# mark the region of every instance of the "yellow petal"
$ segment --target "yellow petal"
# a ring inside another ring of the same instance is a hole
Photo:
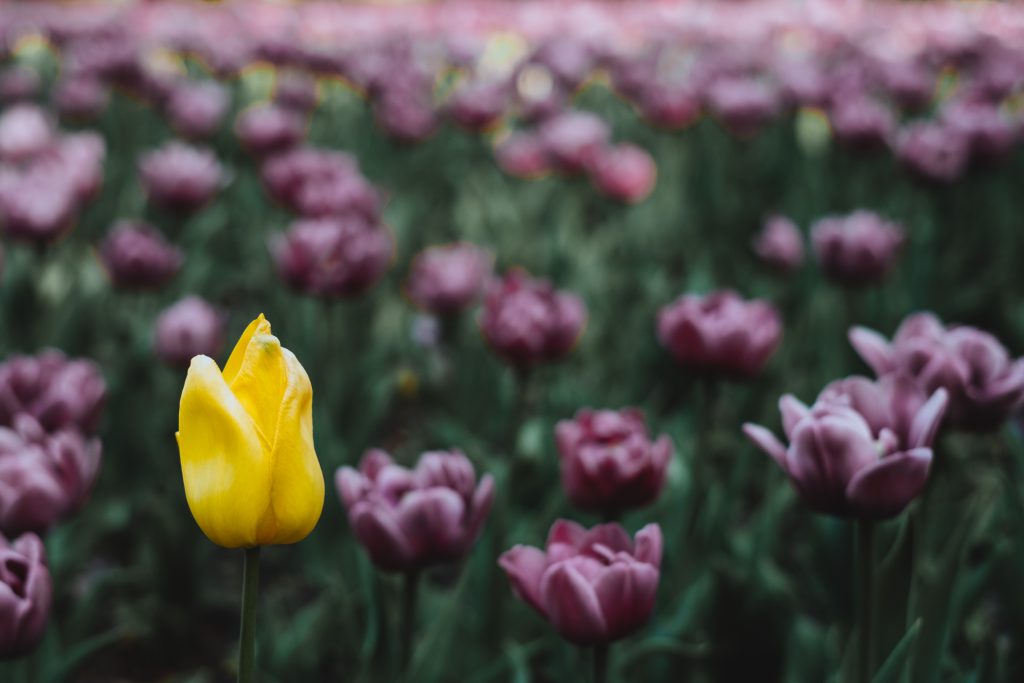
[[[231,391],[213,360],[205,356],[197,356],[191,363],[181,397],[177,437],[186,496],[191,511],[201,529],[214,542],[227,548],[258,545],[258,530],[269,509],[272,470],[271,463],[252,420],[241,403]]]
[[[273,468],[271,493],[271,514],[263,520],[259,533],[260,544],[285,544],[300,541],[310,533],[317,523],[322,512],[325,492],[324,477],[314,449],[312,419],[312,387],[307,374],[295,356],[286,349],[280,349],[286,370],[286,385],[280,404],[280,412],[272,450]]]
[[[242,363],[243,358],[250,341],[256,333],[271,335],[271,326],[262,313],[258,317],[249,324],[239,339],[224,367],[223,374],[226,382],[230,384],[235,377]]]
[[[246,347],[237,346],[232,355],[232,360],[241,357],[232,379],[225,378],[232,392],[255,424],[269,455],[277,433],[282,401],[286,392],[288,380],[284,354],[279,340],[271,334],[257,330],[249,339]]]

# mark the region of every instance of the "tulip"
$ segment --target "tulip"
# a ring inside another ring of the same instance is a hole
[[[14,65],[3,69],[0,73],[0,102],[9,104],[32,99],[37,95],[40,89],[40,75],[34,68]]]
[[[946,103],[941,109],[941,120],[958,135],[967,141],[971,157],[985,161],[993,161],[1004,157],[1012,149],[1016,136],[1012,121],[995,105],[980,101],[962,100],[955,100]]]
[[[429,96],[424,94],[412,93],[397,90],[383,95],[376,103],[374,112],[377,123],[387,134],[403,142],[418,142],[427,138],[436,130],[438,121]]]
[[[970,326],[945,327],[937,317],[929,313],[917,313],[905,319],[890,342],[873,330],[857,327],[850,330],[850,341],[859,354],[879,377],[894,375],[908,378],[924,392],[934,392],[941,388],[949,394],[949,422],[956,427],[972,431],[991,431],[996,429],[1024,402],[1024,359],[1012,359],[1003,345],[991,334]]]
[[[164,209],[185,213],[194,212],[211,200],[223,183],[223,169],[212,151],[193,147],[177,141],[172,141],[158,149],[147,153],[141,157],[139,164],[140,177],[150,201]]]
[[[763,81],[748,77],[730,77],[716,80],[711,85],[706,94],[708,109],[721,121],[723,125],[736,135],[744,137],[755,134],[759,128],[778,112],[780,105],[778,94],[775,90]]]
[[[570,174],[584,172],[590,167],[607,144],[610,134],[608,125],[599,117],[592,113],[579,111],[570,111],[558,115],[544,122],[538,132],[552,166],[557,170]]]
[[[150,224],[121,221],[114,226],[101,245],[99,251],[101,261],[115,287],[127,289],[156,289],[161,287],[177,274],[184,261],[183,253],[168,242],[158,230]]]
[[[906,126],[899,134],[895,142],[895,153],[899,161],[915,174],[925,180],[940,183],[949,183],[959,178],[966,167],[970,151],[968,140],[959,130],[940,122],[918,122]]]
[[[315,78],[299,72],[293,72],[283,73],[279,72],[274,84],[273,99],[274,104],[289,110],[302,113],[312,112],[316,108],[319,99],[318,88]]]
[[[46,564],[45,548],[39,537],[33,534],[24,534],[12,542],[0,535],[0,659],[9,659],[23,656],[37,647],[42,640],[48,623],[52,597],[52,585],[50,573]]]
[[[467,243],[457,243],[449,245],[430,247],[414,257],[405,292],[415,305],[425,310],[441,315],[457,313],[475,301],[481,293],[491,273],[493,257],[486,249]]]
[[[543,142],[538,136],[528,133],[513,133],[496,144],[494,151],[497,164],[506,173],[516,177],[528,179],[540,177],[550,170],[548,157]]]
[[[492,282],[486,295],[480,319],[480,327],[486,341],[494,352],[515,366],[526,367],[541,362],[561,359],[573,349],[583,332],[587,319],[587,309],[582,300],[574,294],[556,291],[547,280],[532,279],[522,269],[512,269],[503,279]]]
[[[79,121],[89,121],[98,117],[105,110],[108,100],[108,91],[105,85],[99,80],[93,77],[85,75],[78,75],[65,78],[59,81],[54,85],[52,95],[54,107],[61,118]]]
[[[685,128],[697,120],[701,111],[700,98],[691,88],[674,84],[653,82],[644,86],[638,102],[638,106],[643,117],[653,125],[673,130]]]
[[[49,433],[71,428],[87,434],[95,432],[105,403],[107,389],[105,382],[97,366],[89,360],[69,359],[59,350],[46,350],[36,356],[13,356],[0,365],[0,425],[13,427],[17,416],[24,414],[32,417]]]
[[[22,103],[7,108],[0,117],[0,160],[19,162],[28,160],[48,150],[56,141],[54,126],[43,109],[34,104]]]
[[[55,163],[62,167],[72,183],[76,199],[80,203],[93,199],[99,193],[103,179],[103,166],[106,155],[106,145],[104,140],[99,134],[92,132],[83,132],[63,136],[58,145],[54,155]]]
[[[894,266],[905,240],[902,227],[870,211],[860,210],[846,216],[832,216],[820,219],[811,228],[811,240],[817,260],[826,277],[839,283],[851,286],[862,286],[881,282]]]
[[[753,242],[754,251],[763,263],[780,272],[787,273],[794,271],[802,265],[804,258],[804,244],[803,237],[799,229],[792,220],[784,216],[771,216],[764,224],[762,229]]]
[[[562,420],[556,425],[555,436],[561,463],[562,484],[570,501],[580,508],[605,512],[611,518],[625,510],[645,506],[654,502],[662,488],[673,451],[672,441],[665,434],[652,441],[647,429],[642,412],[635,409],[625,409],[617,411],[581,409],[572,420]]]
[[[99,470],[101,455],[101,445],[98,439],[85,437],[75,428],[64,428],[48,434],[35,419],[26,413],[15,416],[12,427],[0,427],[0,532],[8,535],[28,532],[45,533],[61,519],[78,510],[88,498]]]
[[[836,97],[829,110],[829,117],[834,134],[839,141],[852,147],[866,150],[883,148],[891,137],[895,127],[893,115],[885,105],[861,93],[855,93]]]
[[[379,219],[380,198],[378,193],[361,174],[356,159],[342,152],[327,151],[308,148],[296,148],[269,158],[263,165],[262,176],[267,189],[275,199],[304,217],[315,218],[333,217],[338,219],[356,217],[375,223]]]
[[[293,223],[287,232],[272,239],[269,246],[278,273],[282,280],[293,289],[306,295],[324,297],[351,297],[365,292],[378,282],[390,265],[394,251],[394,241],[389,231],[383,226],[371,225],[358,216],[344,219],[301,220]]]
[[[464,85],[453,92],[447,104],[448,113],[454,122],[471,131],[481,132],[490,129],[498,123],[506,108],[509,90],[506,84],[485,82]]]
[[[296,357],[271,334],[271,325],[262,314],[246,328],[221,372],[211,357],[200,355],[192,359],[181,395],[177,438],[187,503],[197,524],[211,541],[227,548],[245,547],[238,682],[252,683],[255,654],[255,612],[259,572],[259,548],[264,545],[297,543],[308,535],[319,521],[324,501],[324,478],[314,449],[312,421],[312,389],[308,376]]]
[[[884,400],[886,390],[881,388],[867,402],[860,404],[853,388],[832,387],[810,408],[789,394],[779,400],[784,429],[789,444],[787,448],[766,428],[748,423],[743,426],[744,433],[783,469],[806,504],[815,511],[836,516],[869,519],[883,519],[897,515],[924,490],[933,456],[932,443],[946,408],[949,394],[943,389],[936,390],[911,416],[895,414],[898,403]],[[896,425],[910,417],[903,433],[894,432],[889,425]],[[869,421],[858,409],[871,413],[879,412],[883,419]]]
[[[224,345],[224,323],[221,314],[203,299],[195,296],[189,296],[177,302],[163,311],[157,318],[154,337],[154,350],[158,358],[172,367],[188,367],[193,357],[201,355],[213,356],[219,355]]]
[[[594,184],[600,191],[611,199],[627,203],[637,203],[647,198],[653,190],[656,181],[657,171],[654,160],[646,150],[633,145],[623,144],[603,150],[597,154],[590,168],[590,176]]]
[[[659,310],[657,325],[659,341],[673,354],[678,362],[698,371],[712,374],[739,377],[749,377],[757,374],[778,347],[782,337],[782,328],[778,312],[769,303],[761,300],[744,301],[733,291],[722,290],[706,295],[684,295]]]
[[[187,82],[178,85],[171,91],[165,106],[166,112],[170,125],[181,135],[191,138],[205,138],[216,132],[230,106],[230,95],[224,87],[213,81]]]
[[[300,115],[288,109],[272,104],[263,104],[251,107],[239,114],[235,124],[235,132],[241,143],[250,153],[261,157],[280,152],[294,147],[303,139],[305,132],[304,124]]]
[[[551,623],[561,636],[574,644],[603,646],[633,634],[646,623],[654,607],[659,578],[663,542],[660,527],[656,524],[646,525],[631,539],[622,527],[615,523],[599,525],[587,530],[572,521],[559,520],[551,527],[545,549],[518,545],[502,554],[498,562],[508,576],[515,596],[530,606]]]
[[[427,452],[421,455],[415,468],[409,469],[397,465],[381,450],[371,450],[364,455],[358,470],[348,467],[338,468],[335,477],[336,488],[356,537],[379,569],[389,572],[417,572],[434,565],[459,561],[467,554],[475,541],[489,512],[494,496],[494,479],[486,474],[477,481],[472,464],[460,450]]]
[[[63,169],[52,163],[34,165],[26,171],[5,173],[0,168],[0,221],[7,236],[15,241],[40,245],[47,245],[61,238],[72,228],[77,207],[76,190],[73,179]]]

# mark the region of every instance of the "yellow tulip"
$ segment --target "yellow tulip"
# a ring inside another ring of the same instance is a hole
[[[313,530],[322,512],[324,497],[324,477],[314,449],[312,426],[312,389],[308,376],[292,352],[282,347],[262,314],[247,327],[230,356],[222,373],[212,359],[202,355],[193,357],[181,396],[177,437],[186,497],[194,519],[209,539],[222,546],[232,548],[299,542]]]

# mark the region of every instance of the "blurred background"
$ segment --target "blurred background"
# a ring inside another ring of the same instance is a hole
[[[1024,12],[1012,3],[879,3],[455,2],[424,5],[248,2],[161,2],[8,2],[0,6],[0,212],[4,260],[0,296],[0,422],[16,432],[18,413],[72,430],[78,451],[80,485],[74,500],[42,524],[55,597],[45,640],[28,659],[0,664],[2,681],[212,682],[233,680],[242,555],[212,545],[195,525],[185,501],[175,440],[178,401],[189,358],[203,352],[222,364],[244,326],[262,311],[312,377],[316,447],[329,488],[321,522],[305,542],[265,550],[258,636],[260,681],[393,681],[399,578],[376,571],[354,538],[332,484],[335,470],[377,446],[409,465],[425,450],[459,448],[498,484],[492,516],[465,562],[426,574],[410,682],[578,681],[582,656],[512,595],[496,557],[514,542],[541,545],[554,519],[600,520],[571,506],[561,488],[553,426],[582,408],[643,408],[651,434],[669,434],[675,450],[658,502],[621,518],[630,531],[657,521],[666,537],[658,600],[650,623],[615,649],[612,681],[833,681],[853,612],[851,527],[803,506],[776,465],[742,437],[743,421],[778,428],[777,398],[788,391],[809,402],[830,379],[869,372],[846,340],[850,325],[866,325],[890,337],[904,316],[921,309],[990,331],[1015,355],[1024,347],[1023,194]],[[886,681],[1024,681],[1024,574],[1021,437],[1013,420],[987,435],[945,434],[938,447],[963,466],[948,483],[948,509],[935,519],[934,604],[915,642],[929,662]],[[423,248],[455,242],[478,244],[496,278],[517,266],[582,299],[589,314],[576,346],[551,362],[519,363],[480,331],[481,275],[454,306],[442,307],[413,288],[409,273]],[[658,311],[682,294],[722,290],[769,301],[781,316],[782,344],[760,371],[743,379],[713,382],[678,364],[657,333]],[[809,234],[824,221],[857,223],[846,247]],[[60,394],[63,413],[54,419],[32,392]],[[786,224],[772,242],[761,230],[774,221]],[[903,532],[899,517],[882,531],[889,539]]]

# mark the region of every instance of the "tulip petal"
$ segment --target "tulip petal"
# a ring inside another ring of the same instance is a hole
[[[793,430],[799,421],[809,414],[809,408],[801,401],[791,394],[786,394],[779,399],[779,409],[781,414],[783,425],[783,430],[787,437],[791,438]]]
[[[570,560],[551,565],[542,577],[540,594],[542,602],[546,608],[548,617],[561,635],[571,642],[581,645],[588,645],[607,641],[608,636],[607,625],[595,589],[573,565]]]
[[[849,482],[846,495],[859,514],[871,517],[882,518],[894,516],[900,512],[923,490],[926,483],[932,459],[932,450],[925,448],[919,448],[892,455],[882,459],[876,464],[862,470]]]
[[[232,392],[238,399],[252,419],[263,438],[269,450],[274,443],[281,413],[282,400],[290,380],[279,340],[269,333],[269,322],[264,326],[267,331],[257,330],[249,339],[247,346],[241,350],[241,360],[229,384]],[[241,348],[237,345],[230,360],[235,359]]]
[[[918,411],[912,421],[909,429],[908,444],[909,448],[930,447],[940,426],[948,404],[948,394],[946,390],[939,388]]]
[[[191,511],[201,529],[214,542],[226,548],[259,545],[258,528],[269,507],[271,480],[271,467],[255,425],[242,405],[230,390],[213,360],[205,356],[198,356],[193,359],[187,375],[180,402],[178,441],[186,498]]]
[[[647,621],[653,609],[658,585],[659,573],[657,569],[643,562],[617,562],[607,568],[597,580],[595,589],[607,627],[609,641],[617,640],[630,635]]]
[[[382,506],[360,501],[350,512],[350,521],[353,531],[370,556],[371,560],[383,571],[399,571],[407,569],[414,558],[414,551],[400,528],[393,511]]]
[[[499,558],[499,566],[505,571],[512,586],[513,593],[521,600],[527,603],[542,615],[546,616],[546,612],[541,600],[540,591],[541,579],[547,567],[547,557],[543,551],[532,546],[517,545],[502,554]]]
[[[471,502],[471,508],[467,525],[467,542],[472,543],[478,536],[481,528],[491,509],[495,493],[495,482],[493,476],[487,474],[482,477],[474,492]]]
[[[659,525],[654,522],[645,526],[635,534],[635,550],[634,555],[637,560],[651,565],[656,568],[660,568],[663,551],[663,536]]]
[[[223,373],[226,382],[229,384],[234,380],[240,368],[248,346],[251,339],[256,333],[271,335],[271,326],[262,313],[261,314],[248,325],[236,344],[224,368]]]
[[[749,423],[745,423],[742,428],[745,435],[756,445],[764,451],[786,472],[788,472],[786,460],[786,449],[776,436],[769,430],[759,425]]]
[[[462,553],[464,534],[463,522],[465,511],[465,502],[456,492],[447,488],[438,487],[429,489],[413,491],[403,497],[397,510],[398,523],[404,535],[414,550],[417,557],[432,560],[442,560],[453,559]]]
[[[350,467],[345,466],[337,469],[335,473],[335,487],[339,497],[346,509],[350,509],[359,501],[363,498],[367,485],[366,480],[360,472]]]
[[[296,542],[306,537],[316,525],[322,512],[325,492],[324,476],[314,448],[312,420],[312,388],[307,374],[293,353],[286,349],[281,349],[287,376],[286,387],[279,406],[280,415],[271,453],[272,471],[272,487],[270,493],[270,513],[261,527],[261,544],[286,544]]]
[[[889,342],[881,335],[875,331],[867,328],[858,326],[850,329],[848,333],[849,342],[864,361],[878,376],[882,376],[894,369],[893,358],[893,349]]]

